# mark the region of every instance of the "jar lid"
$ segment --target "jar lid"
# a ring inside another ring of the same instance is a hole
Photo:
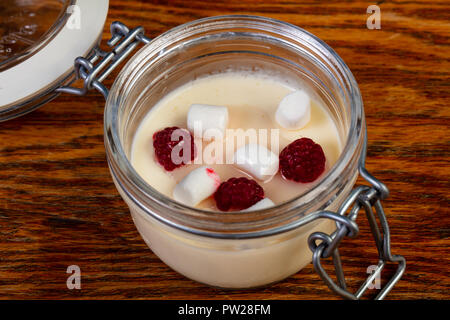
[[[99,42],[108,11],[109,0],[28,0],[24,1],[10,0],[2,0],[0,4],[0,121],[7,120],[24,114],[33,110],[57,96],[55,89],[72,81],[74,61],[78,56],[86,56]]]

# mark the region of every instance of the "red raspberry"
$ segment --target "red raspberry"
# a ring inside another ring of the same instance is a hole
[[[175,163],[172,158],[171,154],[174,147],[183,141],[185,137],[190,137],[190,141],[191,145],[190,160],[192,161],[195,157],[195,146],[194,139],[190,133],[185,129],[181,129],[178,127],[169,127],[157,132],[153,136],[153,144],[157,161],[168,171],[172,171],[177,168],[183,165],[190,161],[185,161],[183,154],[183,148],[180,148],[180,151],[178,155],[182,163]],[[182,130],[181,134],[174,135],[175,141],[172,141],[172,134],[177,130]]]
[[[284,178],[298,182],[307,183],[315,180],[324,172],[326,159],[321,146],[308,138],[302,138],[294,141],[283,149],[279,156],[281,173]]]
[[[264,198],[264,190],[256,181],[243,177],[238,178],[232,178],[222,183],[214,194],[214,198],[219,209],[223,211],[228,211],[229,209],[242,210],[248,208]]]

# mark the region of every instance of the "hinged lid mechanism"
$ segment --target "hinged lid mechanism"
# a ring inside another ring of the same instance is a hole
[[[57,96],[55,89],[62,85],[70,83],[73,78],[73,61],[79,56],[86,56],[97,44],[100,39],[108,10],[109,0],[58,0],[46,1],[34,0],[23,2],[8,0],[0,6],[0,121],[7,120],[24,114],[33,110]]]

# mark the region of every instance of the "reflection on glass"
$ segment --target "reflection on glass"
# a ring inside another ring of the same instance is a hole
[[[74,1],[68,0],[0,0],[0,72],[15,65],[44,46],[60,29],[64,24],[67,17],[66,12],[67,8]]]

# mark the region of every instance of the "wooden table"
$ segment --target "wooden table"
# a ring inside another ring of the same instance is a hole
[[[392,299],[450,299],[449,260],[450,229],[449,206],[449,132],[450,116],[449,99],[450,53],[449,49],[450,5],[449,1],[380,1],[381,15],[381,30],[366,29],[367,7],[373,2],[359,1],[284,1],[214,0],[171,1],[167,5],[162,1],[112,0],[104,38],[109,38],[108,25],[116,19],[131,26],[144,25],[148,36],[153,37],[179,24],[203,17],[224,14],[256,14],[280,19],[302,27],[326,41],[346,61],[359,83],[365,105],[369,142],[367,168],[390,187],[391,195],[384,203],[391,229],[393,253],[405,255],[407,261],[407,272],[387,298]],[[84,98],[64,95],[36,111],[23,117],[0,124],[0,298],[65,299],[69,298],[218,299],[332,299],[336,298],[321,281],[310,265],[299,273],[277,284],[265,288],[248,290],[218,290],[189,280],[168,268],[147,247],[135,229],[127,208],[113,185],[106,163],[103,142],[103,114],[104,100],[100,94],[93,92]],[[366,275],[366,267],[377,262],[375,250],[366,225],[360,219],[362,231],[358,239],[344,239],[341,252],[347,276],[353,289]],[[82,290],[68,290],[66,286],[66,268],[74,264],[80,266]],[[110,87],[111,78],[105,82]]]

